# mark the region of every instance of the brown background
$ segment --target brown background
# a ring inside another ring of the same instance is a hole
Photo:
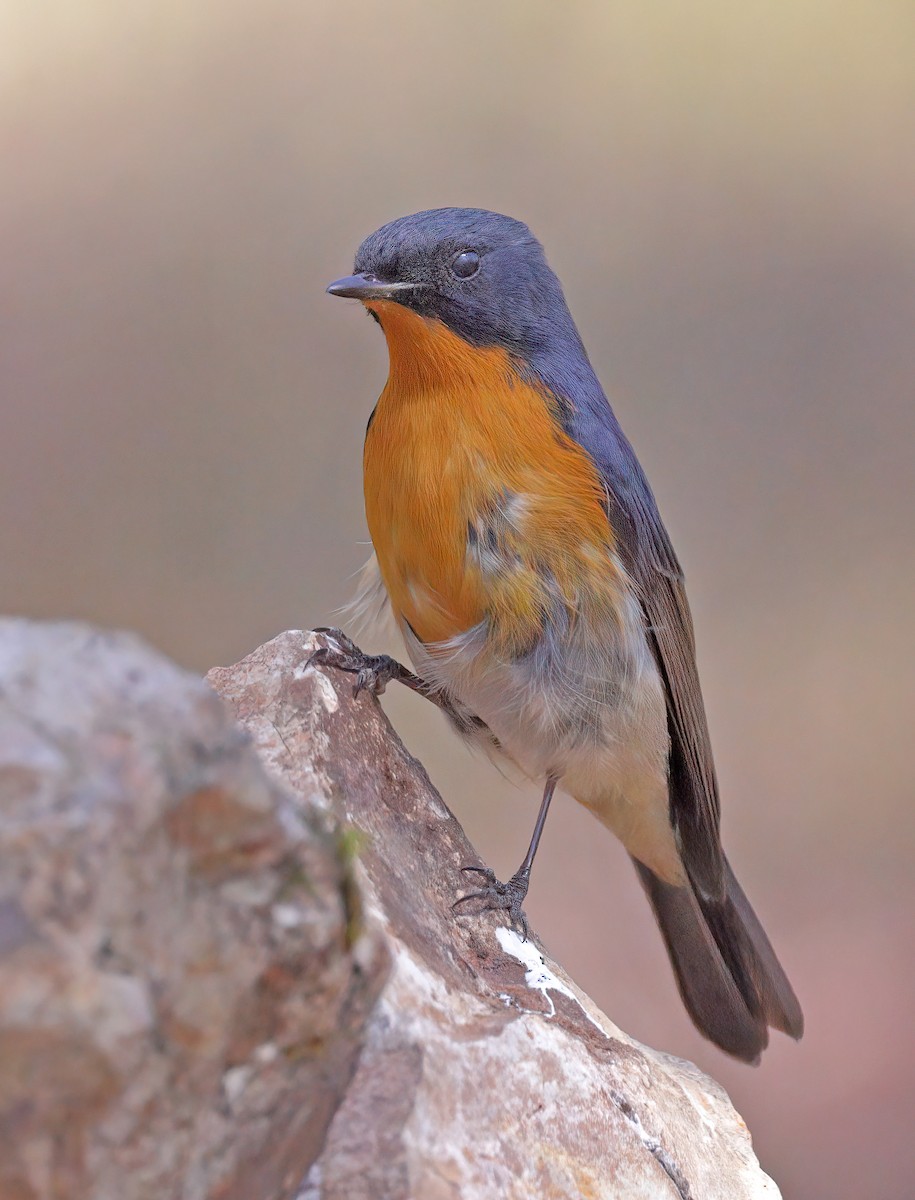
[[[327,622],[366,553],[360,486],[361,431],[386,373],[383,339],[356,307],[323,297],[323,283],[348,270],[356,243],[382,221],[438,204],[481,204],[525,218],[546,243],[597,367],[645,464],[689,575],[702,670],[724,794],[726,843],[805,1003],[809,1033],[799,1047],[778,1037],[758,1071],[732,1064],[693,1034],[679,1002],[647,908],[621,849],[569,800],[553,813],[527,909],[553,951],[623,1027],[650,1043],[694,1058],[725,1083],[749,1124],[762,1160],[789,1197],[888,1199],[911,1194],[913,1018],[912,945],[912,558],[904,538],[911,516],[915,334],[915,9],[910,0],[571,4],[201,0],[196,4],[6,0],[0,33],[0,360],[2,375],[0,602],[4,610],[134,627],[190,667],[230,662],[282,628]],[[394,694],[385,705],[485,855],[502,874],[517,866],[533,822],[535,791],[513,787],[449,736],[435,711]]]

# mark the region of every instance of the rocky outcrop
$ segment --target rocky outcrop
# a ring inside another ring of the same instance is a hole
[[[677,1198],[681,1200],[776,1200],[778,1190],[757,1164],[746,1128],[720,1087],[690,1064],[646,1048],[625,1035],[549,960],[535,936],[525,942],[496,915],[454,917],[450,906],[463,885],[459,867],[481,862],[419,764],[395,737],[377,701],[364,693],[354,700],[351,676],[306,665],[322,638],[290,631],[234,666],[212,672],[208,680],[230,702],[269,766],[295,790],[314,785],[334,804],[360,845],[358,874],[367,916],[381,928],[394,965],[369,1022],[359,1066],[301,1194],[301,1200],[619,1200]]]
[[[0,621],[0,1200],[352,1200],[778,1199],[777,1189],[758,1168],[746,1129],[719,1087],[689,1064],[643,1047],[618,1030],[547,956],[534,936],[526,943],[496,915],[454,917],[450,905],[462,886],[459,867],[480,862],[418,763],[404,750],[372,696],[353,697],[351,678],[308,662],[321,637],[287,632],[234,666],[210,672],[212,690],[128,635],[101,634],[80,626]]]
[[[380,939],[364,933],[348,858],[322,791],[300,771],[295,792],[262,768],[246,736],[210,689],[130,636],[99,633],[81,626],[2,621],[0,625],[0,1200],[279,1200],[293,1193],[323,1144],[325,1130],[350,1078],[364,1023],[384,977],[386,954]]]

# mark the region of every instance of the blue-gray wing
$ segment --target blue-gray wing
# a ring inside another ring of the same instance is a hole
[[[696,662],[693,627],[681,569],[644,473],[603,394],[567,413],[564,422],[570,435],[589,452],[599,471],[607,492],[607,510],[622,560],[638,592],[655,658],[665,686],[670,740],[669,775],[671,818],[678,832],[684,863],[694,884],[707,899],[724,897],[725,883],[719,831],[720,815],[718,788]]]

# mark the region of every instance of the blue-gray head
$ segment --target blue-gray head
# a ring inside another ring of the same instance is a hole
[[[523,222],[483,209],[441,208],[412,214],[386,224],[364,240],[356,253],[354,275],[331,284],[328,290],[333,295],[395,301],[426,317],[437,319],[473,345],[501,345],[514,354],[529,360],[552,344],[578,338],[559,282],[547,263],[541,245]]]

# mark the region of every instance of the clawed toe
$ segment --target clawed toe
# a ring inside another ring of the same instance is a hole
[[[318,648],[310,657],[306,666],[311,666],[317,663],[357,675],[353,687],[353,695],[357,696],[365,690],[377,696],[383,694],[388,683],[405,671],[394,659],[387,655],[366,655],[343,631],[333,628],[321,627],[313,631],[324,635],[333,644]]]
[[[317,627],[311,632],[322,635],[335,643],[340,649],[357,656],[361,654],[361,650],[344,631],[336,627]]]
[[[354,696],[358,696],[362,691],[368,691],[375,695],[380,695],[384,693],[387,682],[391,679],[391,674],[385,670],[385,660],[388,656],[379,656],[375,659],[370,659],[365,655],[365,664],[358,670],[353,689]]]
[[[475,873],[481,875],[486,886],[457,898],[452,905],[452,911],[456,912],[465,902],[474,901],[480,902],[479,908],[468,915],[478,915],[487,911],[507,911],[512,927],[520,930],[526,942],[528,935],[528,925],[521,906],[528,889],[527,873],[519,872],[506,883],[500,882],[489,867],[466,866],[461,868],[462,873]]]
[[[483,866],[468,865],[460,868],[462,873],[476,873],[482,875],[489,883],[494,885],[498,883],[494,873],[491,868]]]

